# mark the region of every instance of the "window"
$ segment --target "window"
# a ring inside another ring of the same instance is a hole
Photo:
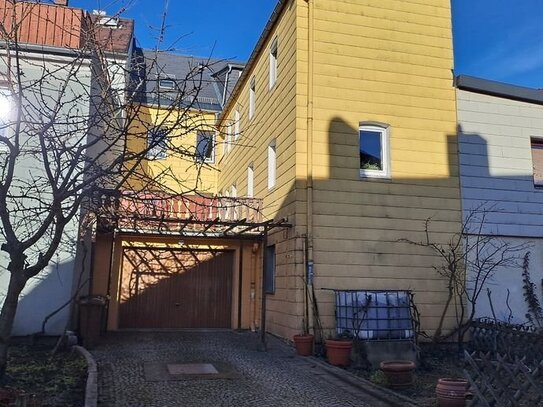
[[[234,140],[237,140],[240,134],[240,114],[239,110],[236,110],[235,113],[234,133]]]
[[[269,69],[269,89],[273,88],[277,80],[277,76],[278,72],[277,67],[277,62],[278,42],[276,37],[270,48],[270,52],[269,61],[270,64]]]
[[[155,160],[161,160],[167,158],[167,136],[169,131],[166,129],[154,128],[149,131],[148,136],[148,150],[146,155],[148,159]]]
[[[167,75],[163,78],[159,78],[159,88],[166,89],[174,89],[176,85],[175,78],[175,76],[171,75]]]
[[[268,189],[272,189],[276,184],[276,143],[274,139],[268,146]]]
[[[231,150],[232,146],[232,139],[233,141],[232,132],[232,123],[228,124],[227,129],[226,144],[227,152],[229,152]]]
[[[230,191],[230,196],[233,198],[237,198],[237,188],[235,184],[233,184],[230,189],[231,193]]]
[[[359,142],[360,164],[360,175],[364,177],[390,177],[388,143],[388,130],[386,125],[362,124],[359,129]]]
[[[264,275],[265,290],[266,294],[275,294],[275,287],[276,265],[276,258],[275,245],[266,247],[266,267]]]
[[[254,117],[256,106],[256,79],[253,77],[250,83],[249,96],[249,119],[251,119]]]
[[[198,131],[197,133],[196,156],[196,160],[199,162],[214,162],[214,133],[207,131]]]
[[[253,164],[250,164],[247,168],[247,197],[251,199],[254,195],[254,173]]]
[[[543,188],[543,138],[539,139],[535,138],[531,138],[532,165],[533,167],[533,180],[535,188]]]

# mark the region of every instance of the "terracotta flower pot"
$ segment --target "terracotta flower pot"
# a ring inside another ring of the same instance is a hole
[[[7,405],[12,405],[9,403],[14,403],[19,397],[22,391],[8,387],[1,387],[0,390],[0,406]]]
[[[335,366],[346,366],[350,365],[351,360],[352,340],[336,340],[328,339],[325,341],[326,345],[326,350],[327,356],[329,363]]]
[[[460,378],[440,378],[436,387],[436,392],[438,404],[439,407],[462,407],[466,406],[466,400],[471,398],[472,396],[468,389],[468,384],[467,380]]]
[[[310,334],[303,334],[299,335],[294,335],[293,339],[294,341],[297,353],[302,356],[309,356],[313,355],[314,335]]]
[[[380,363],[380,368],[384,373],[387,379],[388,383],[391,387],[396,388],[408,387],[414,384],[414,371],[416,367],[415,363],[413,361],[401,360],[396,360],[394,361],[384,361]]]

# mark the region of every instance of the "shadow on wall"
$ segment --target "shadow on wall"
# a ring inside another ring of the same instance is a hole
[[[459,125],[459,156],[462,167],[461,179],[464,219],[469,215],[469,211],[482,205],[489,210],[486,220],[481,230],[481,234],[495,237],[498,243],[503,242],[512,246],[522,247],[519,260],[512,265],[497,268],[492,279],[488,281],[483,295],[480,296],[477,306],[477,316],[492,318],[494,313],[499,320],[509,322],[523,324],[527,322],[526,316],[528,309],[524,296],[522,269],[522,255],[529,251],[528,271],[532,282],[536,285],[535,293],[542,301],[543,271],[543,231],[540,218],[543,201],[543,190],[535,189],[531,154],[530,137],[526,137],[526,144],[511,146],[499,146],[499,142],[492,142],[492,150],[489,151],[488,141],[481,134],[464,132]],[[517,175],[507,174],[514,171]],[[472,279],[475,273],[471,270]],[[490,291],[487,296],[486,288]]]
[[[357,290],[409,290],[415,293],[415,302],[421,314],[422,329],[430,332],[435,329],[447,296],[446,281],[433,268],[443,263],[429,249],[406,244],[401,239],[425,241],[425,220],[430,219],[431,238],[437,243],[447,244],[454,235],[460,231],[462,214],[457,134],[461,135],[463,144],[468,137],[479,145],[478,171],[492,183],[507,184],[525,183],[533,191],[532,175],[495,177],[490,174],[486,140],[479,134],[463,134],[460,128],[448,135],[435,131],[417,132],[411,129],[412,138],[404,136],[409,130],[390,127],[391,178],[368,178],[360,176],[359,130],[340,117],[335,117],[329,123],[327,130],[327,152],[315,151],[313,177],[314,286],[324,328],[334,328],[334,294],[326,289]],[[292,268],[278,268],[276,276],[276,293],[267,298],[268,317],[272,326],[285,312],[296,316],[300,328],[304,313],[302,305],[292,302],[292,287],[299,287],[300,275],[293,275]],[[499,303],[506,287],[513,287],[510,304],[516,317],[523,319],[526,307],[521,292],[521,268],[497,269],[494,279],[488,285],[495,294],[494,306],[501,315],[507,307],[506,302]],[[295,186],[285,197],[278,216],[292,216],[288,209],[294,195],[305,201],[306,179],[298,178]],[[288,249],[281,249],[281,233],[277,238],[271,238],[270,243],[276,243],[279,264],[293,263]],[[294,232],[299,239],[306,233],[305,216],[297,216]],[[491,316],[487,298],[481,298],[478,316]],[[539,283],[542,277],[539,258],[532,269],[533,280]],[[483,195],[482,203],[496,204],[495,210],[499,210],[500,200],[494,201],[491,195]],[[452,309],[446,320],[445,328],[451,328],[456,324]],[[495,221],[490,218],[489,227]],[[433,134],[437,139],[427,138]]]
[[[175,329],[184,328],[231,328],[233,273],[234,255],[232,251],[212,251],[149,247],[128,247],[123,249],[123,255],[119,312],[119,328]]]
[[[41,331],[41,327],[44,320],[48,315],[62,306],[70,299],[74,274],[74,266],[75,262],[73,260],[60,263],[50,266],[39,275],[28,282],[26,287],[21,295],[13,328],[13,336],[20,336],[34,334]],[[71,306],[66,307],[49,319],[46,325],[45,334],[50,335],[61,335],[66,329],[70,316]]]

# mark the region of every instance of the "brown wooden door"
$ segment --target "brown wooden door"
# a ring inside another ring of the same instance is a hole
[[[149,248],[124,248],[119,303],[119,328],[147,328],[151,329],[182,328],[231,328],[231,322],[233,262],[233,252],[203,251],[195,251]]]

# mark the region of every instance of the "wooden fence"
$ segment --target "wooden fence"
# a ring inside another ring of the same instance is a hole
[[[469,382],[474,397],[468,406],[499,407],[528,406],[543,406],[543,334],[535,329],[529,327],[499,323],[489,320],[481,320],[474,323],[471,340],[469,345],[470,351],[465,351],[465,359],[466,365],[464,373]]]

